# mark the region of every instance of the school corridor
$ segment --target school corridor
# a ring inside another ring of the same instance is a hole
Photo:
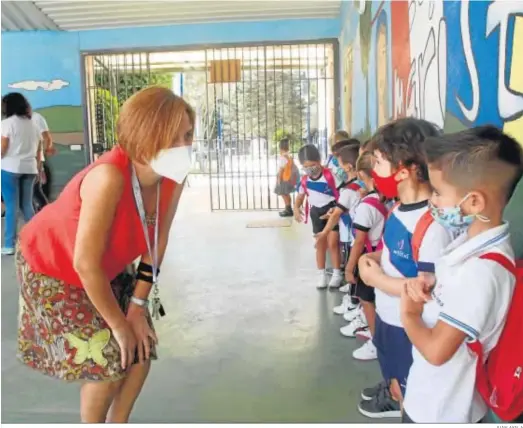
[[[341,297],[340,292],[316,291],[313,242],[308,225],[279,228],[246,228],[250,221],[275,219],[278,213],[209,213],[205,181],[192,179],[183,196],[178,217],[172,230],[170,246],[162,267],[161,291],[168,316],[155,323],[160,343],[159,354],[132,416],[131,423],[224,422],[368,422],[357,410],[360,390],[380,380],[377,362],[363,363],[352,360],[352,351],[362,344],[356,339],[343,338],[338,331],[344,320],[331,312]],[[18,287],[12,260],[4,257],[2,263],[2,423],[73,423],[78,421],[79,387],[51,380],[23,366],[15,360]]]

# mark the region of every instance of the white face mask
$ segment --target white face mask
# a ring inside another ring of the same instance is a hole
[[[192,154],[192,146],[182,146],[161,150],[158,154],[150,163],[151,168],[158,174],[162,176],[170,179],[178,183],[182,183],[190,171]]]

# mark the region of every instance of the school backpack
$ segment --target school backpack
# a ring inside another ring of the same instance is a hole
[[[284,156],[287,158],[287,162],[283,170],[282,176],[282,180],[286,182],[288,182],[294,186],[297,184],[299,177],[299,171],[297,167],[294,162],[293,158],[291,156],[287,155],[288,156]]]
[[[429,228],[434,221],[434,219],[429,210],[421,216],[416,225],[412,235],[411,244],[413,260],[418,263],[419,259],[419,254],[422,243],[426,233]],[[402,203],[396,202],[389,211],[388,218],[396,208]],[[380,244],[382,249],[383,246],[383,242]]]
[[[339,193],[333,174],[329,168],[323,167],[322,173],[325,178],[326,182],[328,186],[331,190],[336,201],[337,201],[339,197]],[[301,177],[301,186],[304,190],[305,195],[308,197],[307,182],[309,176],[305,175]],[[305,223],[309,222],[308,221],[310,208],[308,201],[307,200],[305,208]]]
[[[515,276],[516,282],[514,291],[505,323],[497,344],[490,352],[485,362],[482,344],[477,340],[468,344],[469,349],[477,355],[476,378],[476,388],[486,403],[495,414],[504,421],[513,421],[523,413],[523,260],[516,260],[515,264],[505,256],[499,253],[486,253],[479,258],[494,261],[502,266]]]

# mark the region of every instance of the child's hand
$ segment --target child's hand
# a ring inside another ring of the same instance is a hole
[[[432,280],[424,276],[420,276],[416,278],[411,278],[406,281],[406,290],[409,297],[413,300],[418,303],[424,303],[428,302],[431,298],[431,294],[430,294],[432,286]]]
[[[303,215],[300,209],[295,209],[294,212],[294,218],[297,223],[302,223],[303,219]]]
[[[332,209],[328,209],[330,210],[322,216],[319,218],[323,220],[328,220],[333,213],[334,212],[334,208],[330,208]]]
[[[409,294],[407,284],[405,284],[401,295],[400,306],[401,316],[415,316],[420,317],[423,311],[424,302],[418,302],[412,299]]]
[[[348,283],[353,284],[357,283],[356,282],[356,279],[353,270],[348,269],[348,265],[345,269],[345,279]]]
[[[358,264],[360,276],[364,283],[368,285],[373,287],[378,277],[384,273],[380,265],[374,260],[372,258],[363,256],[364,257],[360,257]]]

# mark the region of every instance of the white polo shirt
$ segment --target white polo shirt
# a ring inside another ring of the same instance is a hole
[[[435,264],[436,286],[433,292],[433,300],[424,306],[423,319],[426,325],[431,328],[438,322],[443,322],[466,333],[472,342],[478,338],[482,345],[486,356],[496,345],[505,322],[515,284],[515,277],[496,262],[478,258],[483,254],[492,252],[501,253],[513,261],[514,257],[509,238],[507,223],[469,239],[466,233],[457,238],[445,251],[443,255]],[[487,411],[486,405],[475,389],[477,359],[464,342],[450,360],[438,367],[429,364],[417,350],[413,347],[413,363],[408,378],[404,407],[406,412],[412,420],[418,423],[476,423],[484,417]]]
[[[402,204],[393,210],[386,222],[383,237],[383,248],[381,258],[381,266],[385,274],[393,278],[416,277],[418,273],[417,264],[413,257],[411,242],[415,228],[421,218],[428,210],[428,200],[417,203],[409,204]],[[443,251],[451,241],[451,235],[444,227],[434,221],[428,228],[420,246],[418,262],[433,263],[441,256]],[[376,311],[384,323],[402,328],[400,316],[400,297],[388,294],[376,288]]]
[[[8,172],[23,174],[37,174],[37,163],[36,159],[38,146],[40,139],[40,134],[39,130],[31,118],[30,119],[14,115],[6,119],[2,120],[1,127],[2,136],[9,139],[8,149],[1,161],[1,169]]]
[[[373,248],[376,248],[380,241],[381,240],[386,219],[382,213],[375,207],[365,202],[366,199],[373,198],[379,200],[380,197],[377,193],[373,192],[364,197],[360,202],[356,208],[353,223],[353,228],[368,233],[368,238]]]
[[[350,231],[357,207],[361,199],[360,193],[357,191],[346,187],[350,184],[356,182],[355,178],[339,189],[339,197],[337,202],[337,206],[344,211],[339,220],[339,228],[340,242],[348,243],[352,243],[352,235]]]
[[[334,190],[329,185],[323,173],[318,178],[314,179],[307,177],[307,185],[308,201],[311,206],[321,208],[335,201],[336,201]],[[305,194],[305,190],[299,182],[298,185],[298,191],[300,195]],[[333,173],[334,185],[338,188],[341,183]]]

